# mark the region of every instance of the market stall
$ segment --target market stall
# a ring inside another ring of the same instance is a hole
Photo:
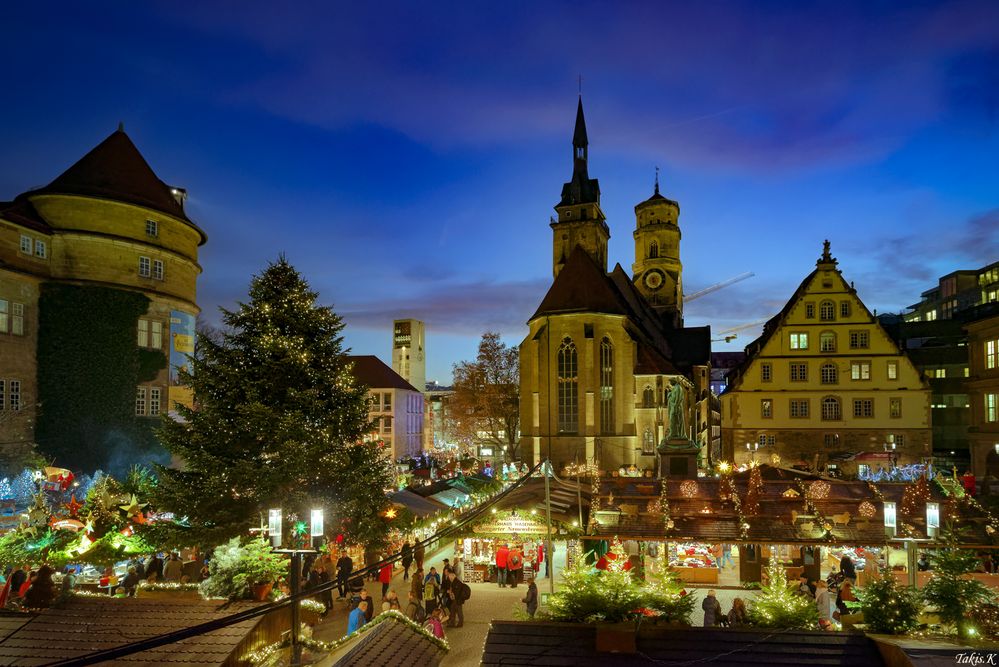
[[[547,532],[547,525],[539,519],[536,513],[514,511],[491,514],[489,519],[472,527],[472,536],[463,538],[462,543],[463,564],[462,577],[467,583],[497,582],[495,560],[496,552],[502,545],[519,550],[522,555],[522,579],[525,581],[533,577],[539,566],[543,568],[544,556],[544,539]]]
[[[680,543],[670,543],[668,554],[669,569],[679,577],[681,581],[688,583],[709,584],[719,584],[719,569],[717,559],[714,552],[718,550],[704,543],[682,542]]]

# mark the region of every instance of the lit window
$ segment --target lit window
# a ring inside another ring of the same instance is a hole
[[[886,437],[888,443],[893,444],[897,447],[903,447],[905,444],[905,438],[904,434],[888,434]]]
[[[149,415],[155,416],[160,414],[161,396],[161,388],[150,388],[149,393]]]
[[[873,399],[853,399],[854,408],[853,412],[855,418],[868,418],[873,417]]]
[[[146,220],[146,236],[154,238],[158,236],[158,222],[153,220]]]
[[[41,240],[35,240],[35,256],[43,259],[47,257],[47,247],[45,242]]]
[[[928,311],[925,316],[925,320],[928,321],[933,321],[937,320],[937,312],[934,308],[934,310]]]
[[[888,380],[898,380],[898,361],[887,361],[887,376]]]
[[[992,423],[999,421],[999,394],[984,394],[985,410],[985,421]]]
[[[33,250],[33,242],[31,237],[26,235],[21,235],[20,240],[20,251],[25,254],[31,255]]]
[[[821,415],[823,420],[841,420],[841,415],[840,402],[838,398],[834,397],[826,397],[822,399],[822,411]]]
[[[21,382],[18,380],[9,380],[9,393],[8,398],[9,406],[9,410],[14,411],[19,411],[21,408]]]
[[[149,347],[155,349],[162,349],[162,322],[158,321],[150,321],[150,340]]]
[[[815,315],[815,303],[806,303],[805,309],[806,315],[805,315],[807,319],[814,319]]]
[[[834,364],[828,363],[822,365],[820,371],[820,379],[822,384],[836,384],[838,381],[838,369]]]
[[[791,399],[789,404],[790,410],[790,416],[793,418],[807,418],[809,415],[809,403],[808,399]]]
[[[146,413],[146,388],[142,387],[138,387],[136,392],[135,413],[138,416],[144,416]]]
[[[820,335],[820,352],[836,352],[836,336],[834,332],[822,332]]]
[[[761,418],[773,418],[772,403],[772,399],[761,399]]]
[[[851,362],[851,380],[870,380],[870,362]]]
[[[823,301],[820,305],[820,321],[835,321],[835,304],[831,301]]]
[[[851,303],[848,301],[840,301],[840,316],[845,318],[851,316]]]
[[[159,280],[164,280],[164,264],[162,260],[154,260],[152,268],[152,278]]]
[[[558,397],[557,401],[558,417],[558,431],[564,433],[574,433],[578,431],[578,379],[577,356],[576,348],[571,339],[567,337],[562,341],[557,354],[557,384]]]
[[[144,277],[149,277],[151,273],[151,265],[150,258],[139,256],[138,272],[139,276]]]
[[[761,377],[761,381],[766,382],[772,381],[772,364],[768,362],[763,362],[760,367]]]
[[[14,335],[24,335],[24,304],[14,302],[12,304],[11,333]]]
[[[930,372],[930,377],[937,378],[946,378],[946,370],[942,368],[934,369]]]
[[[802,363],[792,362],[790,365],[790,381],[807,381],[807,363],[801,362]]]
[[[889,414],[891,418],[900,418],[902,410],[902,400],[899,398],[890,398],[890,407]]]
[[[869,347],[869,331],[851,331],[849,335],[850,337],[850,349],[865,349]]]
[[[388,412],[392,411],[392,393],[384,393],[383,396],[383,410]]]
[[[802,332],[790,333],[790,348],[793,350],[804,350],[808,349],[808,334]]]
[[[139,319],[137,327],[137,345],[140,347],[146,347],[148,344],[148,339],[149,321],[144,319]]]
[[[986,368],[991,369],[999,367],[999,339],[995,340],[989,340],[985,342],[985,354]]]

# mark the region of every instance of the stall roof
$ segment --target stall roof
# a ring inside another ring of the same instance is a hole
[[[452,508],[465,503],[470,499],[469,494],[456,488],[448,488],[431,495],[428,498]]]
[[[425,498],[408,490],[394,492],[389,497],[392,502],[400,505],[406,508],[414,515],[421,518],[435,514],[443,510],[447,509],[447,506],[430,498]]]
[[[537,518],[544,520],[546,510],[545,483],[543,477],[534,477],[495,502],[491,507],[497,511],[516,510],[524,511],[537,510]],[[550,492],[553,522],[566,527],[579,520],[579,506],[576,483],[552,479],[550,485]],[[584,483],[579,490],[582,501],[584,526],[587,519],[590,503],[590,485]],[[486,513],[482,520],[488,522],[490,514]],[[468,535],[473,534],[472,525],[466,531]]]
[[[787,543],[873,545],[901,541],[907,538],[938,541],[927,535],[926,516],[904,517],[901,512],[904,491],[913,483],[881,483],[873,485],[867,482],[835,480],[800,471],[763,465],[760,469],[763,484],[758,515],[746,517],[749,527],[743,536],[739,515],[731,501],[720,499],[720,479],[667,480],[667,497],[674,526],[668,538],[715,543]],[[589,537],[603,539],[613,537],[654,540],[665,540],[664,520],[659,508],[661,480],[649,478],[607,478],[601,480],[597,511]],[[930,501],[940,503],[940,524],[944,527],[956,511],[960,512],[963,523],[974,535],[964,540],[967,544],[988,545],[993,543],[985,529],[985,519],[951,503],[936,484],[930,483]],[[896,538],[886,539],[883,507],[885,501],[896,502],[897,525]],[[745,505],[750,475],[748,471],[731,475],[732,485]],[[802,492],[812,494],[811,502],[819,514],[806,511]],[[830,525],[828,537],[820,524],[824,521]],[[864,508],[869,517],[862,516],[861,507],[866,502]]]

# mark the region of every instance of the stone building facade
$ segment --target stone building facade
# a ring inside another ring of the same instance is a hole
[[[45,359],[39,358],[40,299],[45,286],[60,285],[104,287],[143,295],[149,300],[147,312],[127,323],[127,334],[138,347],[161,352],[166,361],[154,377],[141,382],[123,399],[136,416],[155,417],[168,411],[174,401],[190,401],[185,388],[178,386],[175,366],[184,364],[184,355],[193,351],[194,322],[199,310],[196,301],[196,285],[199,274],[198,251],[207,236],[184,212],[185,190],[164,184],[155,174],[121,127],[47,186],[20,194],[12,201],[0,204],[0,448],[10,451],[26,448],[34,442],[40,399],[38,388],[39,369],[59,368],[80,351],[68,347]],[[80,336],[84,336],[103,315],[95,311],[90,322],[80,323]]]
[[[652,196],[635,207],[635,256],[630,276],[619,264],[609,271],[607,246],[611,231],[600,205],[599,183],[588,175],[588,138],[580,99],[573,136],[572,177],[564,186],[551,226],[553,234],[553,284],[528,322],[529,332],[520,345],[521,457],[533,463],[550,457],[557,471],[570,464],[594,466],[605,472],[626,467],[639,474],[657,473],[657,450],[670,431],[665,399],[673,384],[680,384],[686,394],[684,432],[691,441],[702,445],[702,457],[707,457],[710,432],[709,379],[710,329],[682,327],[682,268],[680,254],[679,204],[660,195],[658,179]]]
[[[807,276],[781,311],[764,326],[763,334],[746,348],[746,359],[728,375],[728,387],[722,395],[722,445],[725,457],[738,463],[753,459],[771,461],[775,454],[785,464],[832,465],[849,474],[857,472],[860,465],[875,466],[921,462],[931,455],[930,389],[924,377],[888,335],[839,270],[827,243],[814,271]]]
[[[992,303],[991,313],[966,325],[968,336],[969,376],[966,385],[968,389],[970,410],[970,422],[968,432],[970,444],[972,472],[980,479],[987,478],[993,482],[988,485],[991,492],[999,492],[999,484],[993,484],[999,477],[999,308],[999,304]]]

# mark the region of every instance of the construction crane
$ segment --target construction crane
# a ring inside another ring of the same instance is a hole
[[[723,341],[727,343],[737,338],[738,332],[758,326],[758,325],[766,323],[770,318],[766,318],[764,319],[745,324],[718,332],[722,337],[720,338],[712,339],[712,342],[718,342]]]
[[[689,295],[684,295],[684,302],[688,303],[693,300],[714,292],[718,290],[754,276],[754,272],[747,272],[697,291]]]

